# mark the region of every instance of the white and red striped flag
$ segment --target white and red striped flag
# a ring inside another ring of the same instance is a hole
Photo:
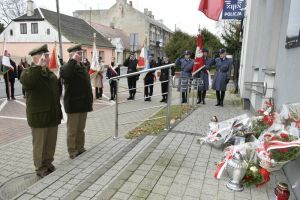
[[[197,45],[195,54],[194,65],[192,70],[192,74],[193,76],[203,68],[205,67],[205,61],[202,50],[203,46],[203,42],[200,29],[199,28],[199,32],[197,36]]]

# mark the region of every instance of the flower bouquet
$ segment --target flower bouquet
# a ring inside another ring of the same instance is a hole
[[[279,115],[281,122],[286,126],[284,127],[293,126],[297,128],[300,129],[300,104],[298,103],[294,103],[296,104],[291,104],[287,105],[285,104],[281,107],[281,111],[280,111]]]
[[[270,179],[270,172],[269,172],[265,169],[259,166],[254,162],[250,162],[248,165],[248,167],[245,175],[243,179],[243,183],[247,185],[245,186],[250,186],[255,185],[256,187],[260,187],[267,183]]]
[[[277,170],[281,169],[284,165],[292,160],[296,159],[300,154],[300,142],[299,138],[293,135],[286,131],[282,131],[275,133],[271,133],[267,132],[261,135],[260,140],[257,150],[256,148],[257,156],[259,161],[259,165],[264,168],[271,172]]]
[[[261,109],[257,111],[258,115],[252,118],[251,121],[252,122],[251,125],[250,129],[253,133],[257,139],[259,137],[261,133],[262,133],[270,127],[272,126],[275,121],[276,113],[274,112],[273,105],[271,101],[268,101],[264,103],[264,107]]]

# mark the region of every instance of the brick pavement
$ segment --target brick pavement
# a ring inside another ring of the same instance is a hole
[[[216,168],[215,162],[220,160],[223,155],[222,151],[212,148],[205,144],[201,145],[196,142],[199,137],[208,126],[207,123],[212,115],[218,114],[220,119],[227,119],[245,112],[236,107],[233,107],[228,105],[223,108],[217,108],[213,107],[214,101],[208,99],[208,105],[201,106],[174,128],[170,133],[157,136],[148,136],[131,141],[124,139],[115,140],[109,139],[91,149],[83,155],[72,161],[68,161],[55,172],[29,188],[24,193],[20,195],[18,199],[90,199],[94,200],[99,199],[110,199],[114,200],[131,199],[151,199],[155,200],[166,199],[170,199],[175,200],[179,199],[224,200],[271,200],[275,198],[274,189],[278,181],[288,182],[282,171],[273,172],[269,183],[265,186],[261,188],[252,187],[246,189],[242,192],[233,192],[227,189],[226,185],[228,177],[225,175],[219,180],[215,180],[213,176]],[[295,200],[293,193],[289,199]],[[199,127],[200,132],[193,127]]]

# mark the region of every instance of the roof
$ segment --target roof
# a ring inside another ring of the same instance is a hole
[[[117,38],[121,38],[122,41],[125,48],[129,50],[130,48],[129,36],[122,30],[120,29],[114,28],[97,23],[93,22],[91,24],[93,28],[94,28],[102,35],[107,38],[112,38],[110,39]]]
[[[81,19],[66,15],[60,14],[61,31],[62,35],[72,42],[78,44],[93,46],[93,34],[96,33],[96,45],[99,47],[115,48],[105,37],[98,32],[85,21]],[[43,20],[43,15],[45,20],[46,20],[58,31],[58,19],[57,13],[52,11],[41,8],[37,10],[37,7],[34,11],[34,15],[30,17],[26,14],[14,20],[14,21]],[[42,12],[40,14],[39,10]]]
[[[31,16],[27,16],[27,14],[25,14],[15,19],[12,20],[14,21],[43,21],[44,19],[44,18],[40,12],[39,9],[34,9],[34,14]]]

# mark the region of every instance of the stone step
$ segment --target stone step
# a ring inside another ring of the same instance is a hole
[[[75,158],[74,160],[69,160],[63,163],[63,165],[51,174],[37,182],[18,195],[13,198],[15,199],[69,199],[73,199],[80,195],[97,180],[101,180],[96,183],[100,183],[105,186],[105,181],[109,181],[113,179],[113,177],[117,176],[121,169],[137,155],[146,146],[151,143],[154,138],[153,136],[148,136],[144,137],[141,137],[135,140],[130,140],[123,138],[116,139],[110,138],[96,146],[92,149]]]

